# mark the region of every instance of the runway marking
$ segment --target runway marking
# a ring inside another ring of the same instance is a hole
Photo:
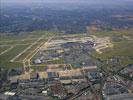
[[[4,54],[14,48],[14,46],[11,46],[11,47],[0,53],[0,55]]]

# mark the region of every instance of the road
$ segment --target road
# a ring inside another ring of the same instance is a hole
[[[47,48],[49,41],[51,41],[52,40],[54,36],[50,37],[46,42],[42,42],[42,43],[40,43],[40,45],[36,47],[36,49],[33,50],[29,55],[26,56],[25,59],[23,60],[24,69],[28,66],[29,67],[33,66],[31,64],[31,60],[39,51],[41,47],[44,47]],[[30,58],[28,58],[30,54],[31,55]],[[42,36],[41,39],[45,38]],[[26,63],[28,63],[26,64]],[[32,54],[32,55],[31,54]]]
[[[27,39],[15,40],[2,41],[0,41],[0,43],[3,42],[12,42],[23,41],[30,40],[34,40],[38,38],[27,38]]]
[[[43,38],[41,37],[36,41],[34,42],[29,46],[16,56],[12,59],[11,58],[10,62],[13,62],[19,57],[27,51],[34,45]]]
[[[0,55],[4,54],[14,48],[14,46],[11,46],[11,47],[0,53]]]
[[[84,88],[74,95],[71,96],[64,99],[62,100],[73,100],[77,98],[86,92],[90,90],[90,86],[88,86]]]
[[[89,85],[81,90],[77,93],[75,95],[68,97],[63,100],[76,100],[76,98],[80,97],[82,94],[86,93],[87,91],[91,91],[91,93],[92,93],[93,97],[95,97],[93,98],[94,100],[99,100],[98,96],[97,95],[96,92],[94,91],[94,88],[91,83],[89,82]],[[94,98],[95,98],[95,99]]]
[[[86,92],[90,90],[90,86],[89,86],[85,88],[81,91],[76,94],[72,97],[68,99],[65,100],[76,100],[76,98],[77,98]]]
[[[48,47],[48,43],[52,40],[54,36],[50,38],[44,43],[35,49],[35,53],[28,59],[30,60],[38,53],[41,47],[43,47],[47,48]]]

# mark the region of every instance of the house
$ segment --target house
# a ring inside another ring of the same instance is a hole
[[[41,64],[42,63],[40,59],[35,59],[33,63],[36,64]]]
[[[99,73],[95,71],[91,71],[93,72],[88,72],[87,75],[90,79],[97,79],[99,77]]]
[[[58,73],[54,72],[47,72],[48,76],[48,78],[58,78],[59,77]]]
[[[39,74],[37,73],[31,73],[30,78],[31,79],[38,79],[39,78]]]
[[[129,93],[127,88],[121,84],[112,82],[106,82],[104,85],[102,93],[103,93],[103,97],[107,99],[108,100],[115,100],[115,99],[110,99],[116,96],[118,97],[122,97],[121,96]],[[117,99],[116,100],[120,100],[121,99]],[[125,100],[127,99],[122,99]]]
[[[63,99],[66,95],[67,97],[67,92],[63,85],[58,81],[55,81],[54,83],[49,86],[49,92],[50,96],[59,97],[57,98]]]

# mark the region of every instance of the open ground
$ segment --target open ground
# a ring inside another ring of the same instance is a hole
[[[62,71],[62,69],[66,71],[67,70],[75,70],[75,66],[74,68],[73,64],[69,63],[65,64],[64,59],[55,57],[55,58],[44,60],[49,62],[47,64],[47,62],[39,64],[37,64],[33,63],[33,62],[38,55],[40,53],[43,51],[48,51],[55,50],[59,53],[61,53],[63,52],[60,46],[67,43],[77,42],[84,43],[88,41],[90,41],[94,43],[93,49],[95,50],[90,54],[92,58],[98,59],[96,58],[106,59],[109,57],[116,56],[114,55],[123,56],[127,56],[128,57],[124,59],[123,63],[126,65],[132,63],[132,60],[128,58],[129,55],[130,57],[132,56],[132,52],[126,52],[130,49],[131,51],[132,46],[128,47],[125,46],[132,44],[132,40],[131,39],[130,40],[128,35],[124,34],[122,40],[120,41],[113,41],[112,38],[114,33],[112,33],[103,37],[102,37],[98,35],[102,33],[97,33],[92,35],[82,34],[77,34],[65,35],[57,36],[53,33],[45,32],[34,32],[28,35],[24,35],[9,37],[11,36],[6,37],[2,37],[0,40],[0,65],[2,68],[6,68],[8,69],[13,68],[20,67],[24,68],[25,71],[28,67],[28,69],[32,69],[28,72],[35,70],[45,70],[45,67],[47,67],[49,72],[52,71]],[[27,76],[31,73],[25,73],[27,74],[20,76],[23,77]],[[42,74],[40,71],[40,76],[41,74],[43,78],[43,75],[47,74],[43,72]],[[53,67],[57,66],[58,68],[56,69]],[[107,32],[103,32],[104,35]]]

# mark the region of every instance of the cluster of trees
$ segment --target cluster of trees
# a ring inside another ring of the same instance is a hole
[[[113,28],[111,27],[118,27],[116,28],[123,27],[131,27],[133,26],[133,22],[128,19],[128,17],[126,18],[120,18],[112,16],[112,15],[123,14],[121,15],[126,14],[130,15],[132,12],[132,10],[131,9],[127,10],[126,9],[121,10],[121,8],[117,9],[112,8],[104,9],[91,8],[91,10],[89,7],[84,9],[82,8],[81,8],[77,10],[76,9],[70,10],[60,10],[62,9],[55,10],[47,8],[42,8],[44,7],[38,8],[25,8],[27,7],[21,8],[16,8],[10,7],[3,10],[0,11],[2,11],[1,14],[0,23],[1,21],[0,28],[0,32],[17,32],[15,33],[21,32],[39,30],[44,30],[60,32],[69,33],[81,33],[86,32],[86,26],[94,25],[102,28],[106,28],[110,30]]]

